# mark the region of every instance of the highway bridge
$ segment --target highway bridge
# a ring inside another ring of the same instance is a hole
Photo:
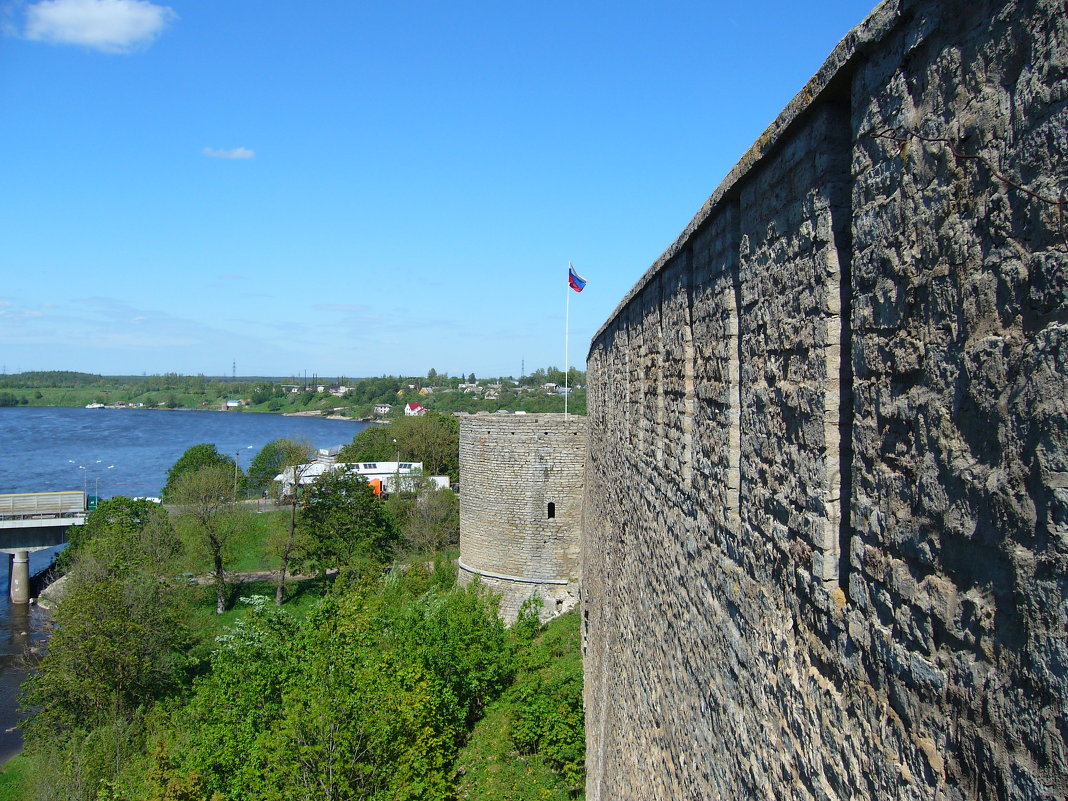
[[[67,531],[71,525],[83,525],[86,517],[86,494],[80,490],[59,492],[0,494],[0,553],[6,553],[12,561],[10,567],[10,595],[12,603],[27,603],[29,599],[29,552],[67,543]]]

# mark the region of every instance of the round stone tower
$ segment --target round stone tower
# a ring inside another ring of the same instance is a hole
[[[586,439],[586,419],[582,416],[555,414],[507,415],[477,415],[460,418],[460,543],[459,578],[462,584],[477,578],[502,596],[500,614],[507,624],[513,622],[522,603],[537,593],[543,598],[542,619],[547,619],[570,609],[578,601],[578,583],[581,576],[581,525]]]

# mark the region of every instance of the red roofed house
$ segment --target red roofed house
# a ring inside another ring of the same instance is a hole
[[[421,416],[428,410],[420,404],[415,402],[410,402],[405,405],[404,414],[407,416]]]

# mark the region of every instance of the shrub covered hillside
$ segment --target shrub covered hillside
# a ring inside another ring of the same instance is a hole
[[[431,570],[424,562],[392,567],[361,552],[338,576],[313,603],[277,605],[265,595],[244,595],[225,619],[211,614],[215,588],[191,584],[177,573],[183,559],[180,535],[160,508],[124,499],[110,503],[73,549],[71,590],[56,611],[58,630],[24,698],[33,713],[26,728],[26,751],[19,763],[20,799],[79,801],[279,801],[286,799],[446,800],[459,798],[562,799],[582,797],[583,739],[577,615],[567,615],[542,630],[533,607],[509,630],[497,618],[494,599],[477,586],[456,587],[453,563],[442,557]]]

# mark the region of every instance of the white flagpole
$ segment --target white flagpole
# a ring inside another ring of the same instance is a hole
[[[565,420],[568,415],[568,396],[569,392],[568,388],[569,356],[569,314],[570,296],[572,290],[570,284],[570,272],[572,265],[569,260],[569,279],[565,288],[566,294],[565,329],[565,367],[564,371],[565,375],[565,392],[564,396],[565,402]]]

